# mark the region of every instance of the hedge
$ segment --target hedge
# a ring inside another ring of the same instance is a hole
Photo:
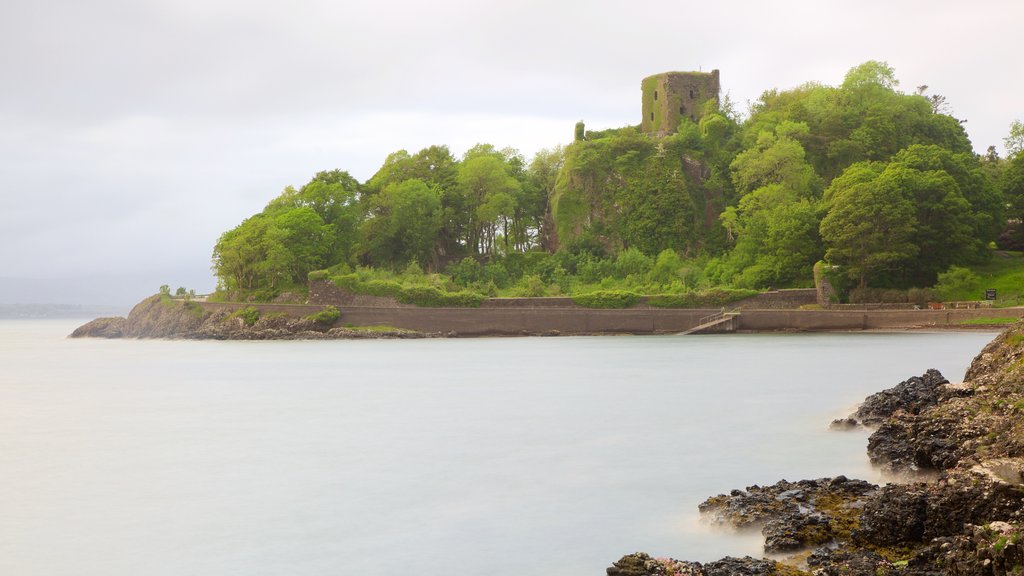
[[[424,307],[478,307],[488,298],[481,294],[469,291],[449,292],[430,286],[404,286],[397,282],[389,280],[377,280],[361,281],[356,274],[349,274],[330,278],[336,285],[357,294],[365,294],[382,297],[392,297],[403,303]]]
[[[573,300],[576,304],[584,307],[591,308],[618,309],[631,307],[639,302],[643,296],[633,292],[617,290],[605,290],[571,296]]]
[[[717,288],[698,292],[694,291],[675,294],[652,295],[648,299],[648,304],[653,307],[666,308],[687,308],[720,307],[726,304],[747,298],[759,293],[755,290]]]

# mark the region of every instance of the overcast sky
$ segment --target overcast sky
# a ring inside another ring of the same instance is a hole
[[[1018,42],[1024,4],[1011,0],[974,4],[963,1],[582,1],[293,1],[276,3],[253,0],[7,0],[0,5],[0,177],[0,302],[138,300],[164,283],[207,291],[215,285],[209,270],[211,249],[218,236],[261,208],[287,185],[301,185],[319,170],[340,168],[365,182],[390,152],[446,143],[457,156],[478,141],[517,148],[526,155],[571,140],[574,122],[583,119],[591,130],[640,122],[640,78],[660,71],[721,69],[722,88],[743,110],[767,88],[791,88],[810,80],[837,85],[849,68],[871,59],[889,62],[907,93],[924,84],[946,97],[954,116],[963,120],[977,152],[1001,143],[1012,120],[1024,117],[1024,76]],[[31,293],[46,278],[73,279],[80,292]]]

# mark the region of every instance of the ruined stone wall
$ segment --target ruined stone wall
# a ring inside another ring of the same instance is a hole
[[[641,81],[642,97],[642,118],[641,127],[643,132],[663,136],[676,132],[681,120],[687,118],[696,121],[702,116],[704,104],[710,100],[719,101],[720,83],[719,72],[716,68],[711,73],[695,72],[668,72],[647,77]]]

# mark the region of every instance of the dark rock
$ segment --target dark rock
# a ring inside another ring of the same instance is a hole
[[[681,561],[669,558],[653,558],[644,552],[638,552],[623,557],[606,570],[607,576],[707,576],[700,563]]]
[[[793,551],[813,546],[824,544],[832,540],[834,536],[830,527],[830,517],[821,513],[798,513],[790,513],[766,523],[761,532],[765,536],[764,550],[768,553],[776,553]]]
[[[883,557],[875,552],[867,550],[834,550],[826,548],[817,549],[807,558],[806,562],[816,576],[848,576],[853,575],[876,576],[887,574],[893,569],[892,564]]]
[[[771,553],[792,551],[828,543],[837,538],[848,538],[865,499],[877,490],[877,486],[861,480],[851,480],[843,476],[788,483],[784,480],[770,486],[750,486],[746,491],[734,490],[728,495],[720,495],[707,500],[698,507],[713,521],[739,528],[762,524],[762,533],[765,537],[765,551]]]
[[[887,485],[867,500],[860,518],[860,527],[852,533],[856,542],[885,547],[920,544],[926,543],[936,538],[956,535],[968,524],[983,524],[988,522],[1017,520],[1024,505],[1024,495],[1017,486],[993,480],[986,476],[959,471],[945,475],[935,482]]]
[[[742,558],[727,557],[717,561],[704,564],[703,568],[705,576],[770,576],[778,573],[778,563],[771,560],[757,559],[747,556]]]
[[[925,409],[938,403],[940,399],[940,389],[949,382],[936,369],[930,369],[920,377],[915,376],[890,388],[867,397],[853,417],[866,425],[877,425],[897,412],[902,411],[912,414],[918,414]]]
[[[859,421],[854,418],[850,417],[849,418],[837,419],[833,420],[830,425],[830,429],[839,430],[852,430],[860,427]]]
[[[867,450],[869,457],[873,464],[884,466],[894,471],[940,470],[953,468],[966,454],[963,430],[959,420],[951,415],[932,412],[924,416],[919,415],[903,414],[885,421],[869,438]]]

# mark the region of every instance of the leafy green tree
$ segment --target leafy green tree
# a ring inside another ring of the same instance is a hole
[[[420,180],[413,179],[397,184],[390,185],[372,199],[370,206],[370,216],[363,223],[361,229],[361,242],[365,252],[373,263],[396,268],[414,261],[426,269],[436,269],[434,246],[441,228],[443,212],[441,204],[440,193]]]
[[[1014,120],[1011,124],[1008,136],[1004,140],[1004,144],[1008,158],[1013,158],[1019,155],[1024,149],[1024,124],[1019,120]]]
[[[265,208],[264,213],[271,214],[303,207],[309,208],[319,216],[323,224],[333,226],[333,235],[329,240],[328,253],[324,256],[326,264],[331,265],[350,262],[353,256],[353,248],[357,238],[358,226],[363,217],[363,206],[359,203],[360,185],[348,172],[337,170],[318,172],[308,183],[297,190],[289,186]]]
[[[507,231],[510,217],[514,215],[515,207],[514,196],[521,192],[521,184],[511,173],[510,166],[497,154],[473,149],[461,165],[458,175],[458,186],[464,200],[464,204],[469,214],[467,244],[475,253],[489,253],[493,251],[495,232],[500,223]]]
[[[223,234],[215,246],[213,255],[214,269],[223,287],[230,290],[240,289],[244,290],[277,289],[290,285],[304,283],[309,271],[324,267],[334,239],[334,227],[326,224],[312,208],[304,206],[296,208],[279,208],[268,213],[258,214],[244,221],[236,228]]]
[[[913,243],[914,226],[914,207],[892,179],[878,183],[883,168],[880,164],[862,163],[852,166],[832,183],[826,194],[828,212],[821,223],[820,232],[828,247],[825,257],[828,261],[845,267],[849,276],[859,282],[860,287],[865,287],[877,274],[895,269],[917,255],[919,248]]]
[[[737,156],[730,166],[736,191],[742,195],[760,187],[772,184],[782,185],[797,197],[810,198],[815,197],[820,193],[821,187],[820,179],[806,161],[803,147],[793,136],[804,135],[808,132],[806,125],[787,122],[783,122],[776,129],[778,135],[766,132],[761,134],[755,147],[748,149]]]

